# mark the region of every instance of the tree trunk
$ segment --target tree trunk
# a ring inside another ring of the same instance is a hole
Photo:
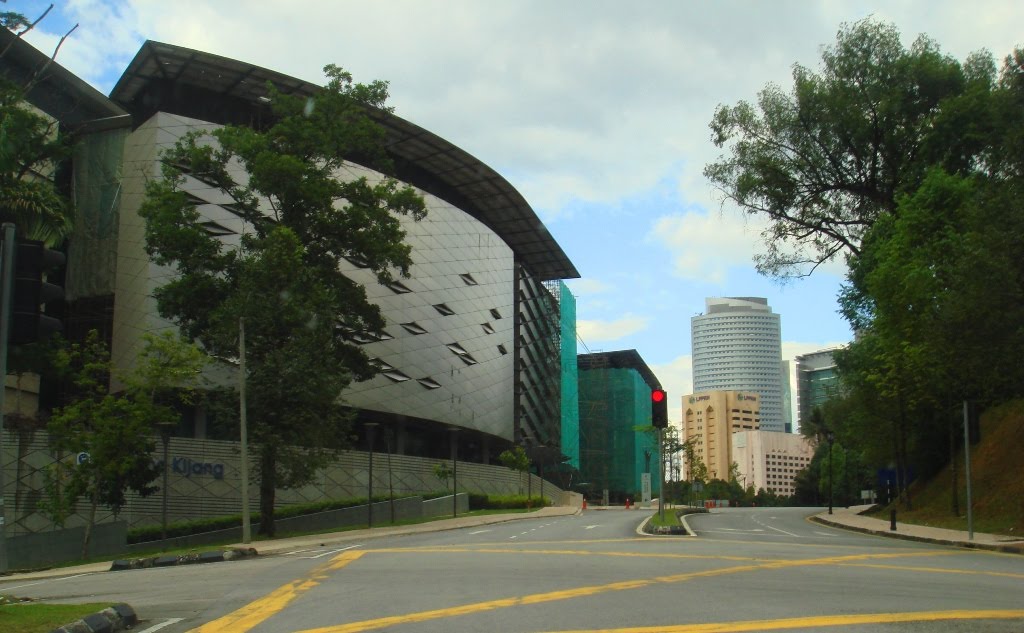
[[[260,523],[259,534],[272,538],[275,534],[274,512],[276,485],[276,456],[272,447],[263,447],[260,458],[261,463],[260,494]]]
[[[954,517],[959,517],[958,480],[958,474],[956,454],[956,447],[955,416],[949,416],[949,445],[950,459],[952,483],[951,488],[952,513]]]
[[[85,528],[82,547],[82,559],[85,560],[89,558],[89,547],[95,521],[99,494],[98,487],[94,486],[90,498],[90,503],[88,520]]]

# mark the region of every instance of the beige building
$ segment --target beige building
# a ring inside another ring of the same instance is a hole
[[[693,440],[699,456],[708,469],[709,478],[728,480],[731,462],[736,461],[732,453],[732,434],[741,431],[757,431],[760,427],[760,397],[757,393],[734,391],[711,391],[683,396],[682,404],[682,441]]]
[[[755,490],[764,489],[775,494],[786,496],[794,494],[795,475],[810,464],[814,451],[809,441],[801,435],[766,431],[744,430],[731,435],[731,450],[733,459],[739,466],[741,486],[753,485]]]

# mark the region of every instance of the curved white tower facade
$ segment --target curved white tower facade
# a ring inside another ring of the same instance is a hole
[[[761,395],[761,430],[784,432],[780,315],[772,312],[765,298],[747,297],[729,297],[725,298],[706,298],[706,313],[691,318],[693,393],[716,391],[754,391]]]

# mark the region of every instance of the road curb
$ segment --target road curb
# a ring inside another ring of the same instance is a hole
[[[110,607],[100,612],[88,615],[72,623],[67,624],[52,630],[51,633],[116,633],[134,627],[139,621],[133,608],[129,605],[122,603]]]
[[[898,531],[874,529],[851,525],[836,521],[829,520],[816,514],[809,519],[823,525],[878,536],[948,546],[999,552],[1020,555],[1024,555],[1024,544],[1008,544],[1004,545],[928,537],[904,533]]]
[[[141,569],[155,567],[173,566],[191,564],[202,564],[226,561],[258,556],[258,551],[254,548],[234,548],[226,550],[184,554],[175,556],[164,556],[130,559],[118,559],[112,562],[110,571],[119,571],[131,569]]]

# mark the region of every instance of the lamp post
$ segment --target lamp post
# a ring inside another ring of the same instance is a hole
[[[834,434],[832,431],[828,431],[826,436],[829,446],[829,501],[828,514],[833,514],[833,477],[832,479],[833,471],[833,452]]]
[[[450,445],[452,464],[452,481],[453,503],[453,518],[457,516],[457,467],[458,447],[457,434],[459,430],[457,427],[449,427],[450,435]]]
[[[368,500],[367,505],[368,509],[367,518],[367,522],[368,528],[372,528],[373,482],[373,454],[375,430],[379,423],[368,422],[363,425],[367,432],[368,470]]]
[[[170,464],[169,459],[169,442],[172,432],[177,427],[175,423],[163,421],[158,424],[162,440],[163,456],[162,491],[161,518],[161,541],[167,540],[168,534],[168,493]]]

